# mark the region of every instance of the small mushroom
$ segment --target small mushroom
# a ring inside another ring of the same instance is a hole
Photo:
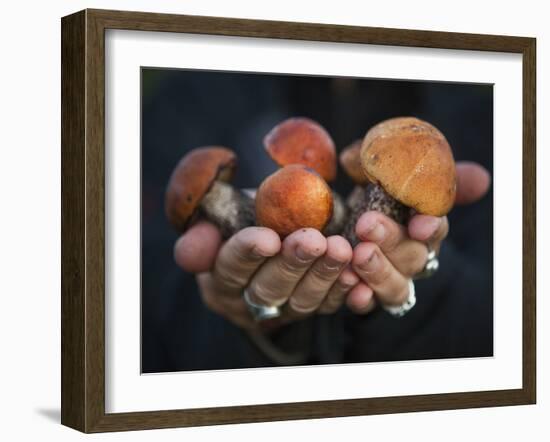
[[[436,216],[444,216],[450,211],[454,203],[456,191],[456,176],[454,160],[451,149],[445,137],[437,128],[426,122],[413,117],[398,117],[381,122],[369,130],[362,141],[358,159],[363,173],[367,180],[366,185],[361,175],[354,174],[359,190],[355,190],[347,201],[351,206],[351,212],[344,234],[354,246],[358,241],[355,232],[355,225],[362,213],[371,210],[379,210],[402,225],[407,223],[411,213],[411,209],[418,213]],[[349,152],[350,158],[357,154],[356,146],[355,153]]]
[[[346,199],[346,203],[347,207],[352,208],[356,205],[359,200],[364,199],[364,188],[369,182],[367,177],[362,168],[360,157],[361,146],[363,141],[361,138],[353,142],[342,150],[339,157],[340,164],[346,173],[356,185]]]
[[[332,215],[333,208],[332,193],[326,181],[313,169],[293,163],[278,170],[264,180],[257,191],[255,203],[256,213],[256,218],[258,225],[270,228],[284,238],[294,231],[307,227],[314,228],[321,231],[326,227]]]
[[[344,227],[343,236],[348,239],[353,246],[359,243],[355,233],[355,227],[359,218],[365,210],[365,205],[369,198],[368,193],[372,187],[361,165],[360,155],[363,139],[357,139],[341,151],[339,158],[340,164],[346,173],[356,185],[346,199],[346,204],[349,214]]]
[[[340,164],[348,176],[358,185],[363,185],[368,183],[368,178],[363,170],[360,159],[360,153],[363,139],[357,139],[348,146],[343,149],[339,157]]]
[[[273,128],[264,138],[264,147],[272,159],[281,167],[291,164],[301,164],[314,170],[329,183],[336,178],[336,154],[334,142],[328,132],[319,123],[304,117],[294,117],[283,121]]]
[[[194,149],[188,153],[179,161],[170,178],[165,197],[165,208],[167,217],[173,226],[180,231],[185,231],[196,216],[199,211],[208,219],[219,227],[223,237],[227,238],[239,230],[255,224],[253,199],[228,184],[234,173],[237,161],[235,153],[227,148],[219,146],[208,146]]]
[[[314,169],[328,184],[336,178],[336,154],[335,145],[329,133],[318,123],[308,118],[302,117],[294,117],[283,121],[273,128],[264,138],[264,146],[267,152],[277,165],[283,167],[292,164],[298,164]],[[332,192],[333,202],[333,215],[323,232],[327,235],[336,234],[343,229],[347,213],[347,209],[341,197],[336,192]]]

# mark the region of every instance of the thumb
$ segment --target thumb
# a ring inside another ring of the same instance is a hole
[[[213,266],[220,247],[222,239],[219,231],[216,226],[209,222],[205,221],[200,221],[188,229],[176,242],[174,248],[174,258],[176,262],[183,270],[193,273],[199,273],[209,271]]]
[[[491,182],[491,178],[488,171],[483,167],[477,163],[464,161],[456,163],[457,183],[457,189],[455,201],[456,204],[470,204],[475,202],[482,198],[487,192]]]

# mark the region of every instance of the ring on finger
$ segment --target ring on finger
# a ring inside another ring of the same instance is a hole
[[[401,317],[408,313],[415,305],[416,303],[415,288],[413,280],[409,278],[408,283],[409,290],[407,298],[403,304],[396,306],[382,305],[383,309],[395,317]]]
[[[426,261],[423,269],[418,273],[414,275],[414,279],[420,279],[427,278],[431,276],[438,270],[439,266],[439,261],[435,251],[428,243],[427,246],[428,252]]]
[[[281,314],[281,309],[277,306],[270,306],[260,305],[255,303],[251,300],[250,295],[247,289],[244,289],[243,294],[243,298],[246,305],[249,311],[252,315],[255,321],[259,322],[268,319],[279,317]]]

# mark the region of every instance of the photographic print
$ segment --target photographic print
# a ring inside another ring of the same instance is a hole
[[[493,168],[493,85],[481,84],[150,68],[141,68],[142,291],[142,371],[146,373],[307,365],[493,357],[493,205],[491,180]]]
[[[528,404],[536,401],[535,302],[535,69],[535,38],[99,10],[85,10],[62,18],[62,311],[62,423],[84,433]]]

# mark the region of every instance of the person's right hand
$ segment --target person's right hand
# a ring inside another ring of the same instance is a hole
[[[302,318],[315,312],[324,313],[333,313],[344,303],[347,292],[358,283],[358,277],[347,267],[352,258],[352,249],[348,241],[340,236],[325,237],[316,229],[301,229],[291,234],[282,241],[274,231],[261,227],[249,227],[238,232],[223,244],[218,229],[212,224],[203,220],[189,229],[176,243],[174,251],[175,260],[182,269],[196,274],[203,301],[207,307],[239,326],[248,330],[263,329],[266,324],[276,325]],[[245,287],[256,304],[284,306],[283,315],[275,320],[265,321],[261,329],[248,311],[242,296]]]

